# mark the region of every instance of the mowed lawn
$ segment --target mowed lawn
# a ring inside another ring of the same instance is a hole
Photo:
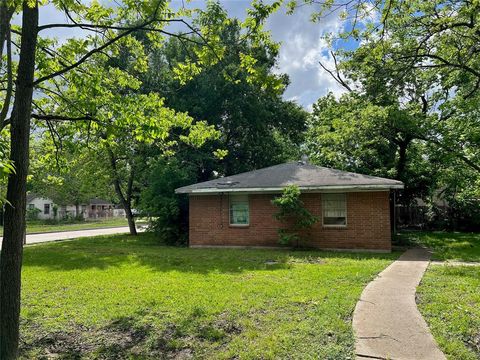
[[[21,352],[24,360],[58,356],[65,359],[95,358],[108,359],[131,358],[135,359],[188,358],[221,359],[303,359],[310,358],[333,359],[353,359],[354,340],[351,324],[352,312],[364,286],[400,254],[341,253],[313,251],[213,249],[192,249],[161,246],[151,234],[142,234],[135,238],[127,235],[84,239],[26,247],[24,257],[21,326]]]
[[[49,223],[41,220],[31,221],[27,221],[27,234],[42,233],[52,232],[67,231],[84,230],[102,228],[115,227],[128,226],[127,218],[120,217],[118,218],[114,218],[98,220],[93,220],[81,222],[64,223],[60,222],[56,223]],[[0,237],[3,233],[3,226],[0,226]]]
[[[452,266],[430,265],[417,291],[417,300],[420,311],[425,318],[437,342],[449,359],[456,360],[480,360],[480,266]]]
[[[415,232],[404,232],[399,235],[399,239],[403,242],[407,242],[413,245],[419,245],[427,247],[433,250],[433,260],[445,261],[446,260],[457,261],[480,262],[480,233],[440,232]]]
[[[417,289],[417,301],[420,311],[426,320],[434,336],[442,350],[448,358],[453,360],[480,359],[480,266],[447,266],[431,264]],[[401,234],[415,244],[426,246],[433,250],[433,259],[443,261],[457,261],[480,262],[480,233],[468,233],[428,232],[421,233],[413,232]]]

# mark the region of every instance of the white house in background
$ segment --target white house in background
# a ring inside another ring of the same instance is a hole
[[[54,204],[51,199],[42,197],[35,194],[27,194],[27,210],[31,210],[38,209],[38,219],[54,219],[54,213],[53,208]]]
[[[55,204],[51,199],[35,194],[31,193],[27,195],[27,210],[32,210],[37,209],[38,214],[37,218],[43,220],[55,218],[54,206],[57,206],[57,219],[62,219],[68,217],[74,217],[81,216],[86,219],[98,219],[116,217],[125,217],[125,210],[120,206],[116,206],[111,202],[107,200],[96,198],[90,200],[88,204],[82,204],[78,206],[72,205],[61,205]]]

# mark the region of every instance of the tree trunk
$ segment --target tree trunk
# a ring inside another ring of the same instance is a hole
[[[25,0],[23,4],[21,46],[17,76],[15,98],[11,119],[11,152],[10,157],[15,167],[15,173],[8,176],[7,203],[5,211],[5,222],[3,243],[0,260],[0,359],[5,360],[15,359],[18,355],[21,273],[23,249],[23,243],[26,227],[25,217],[26,209],[26,181],[28,172],[30,123],[37,38],[38,16],[38,6],[30,8]]]
[[[7,32],[9,31],[11,19],[14,12],[14,7],[8,6],[8,0],[1,0],[0,3],[0,66],[1,68],[3,58],[2,58],[4,46],[6,39]]]
[[[129,203],[126,207],[124,204],[127,219],[129,227],[130,233],[132,235],[137,235],[137,233],[135,221],[130,204]]]
[[[132,235],[137,235],[137,232],[134,218],[131,207],[131,201],[133,184],[134,172],[132,168],[129,176],[127,188],[127,193],[125,197],[121,187],[121,181],[118,173],[116,157],[111,148],[107,145],[107,149],[110,159],[110,163],[112,170],[114,187],[117,195],[121,203],[125,210],[131,236]]]
[[[404,173],[406,168],[407,160],[407,154],[406,156],[407,149],[411,141],[409,138],[405,139],[405,140],[398,142],[399,150],[399,156],[396,168],[396,179],[404,181]]]

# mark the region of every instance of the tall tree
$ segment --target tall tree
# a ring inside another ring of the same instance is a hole
[[[2,127],[10,126],[10,144],[9,155],[15,171],[9,174],[7,189],[4,233],[0,264],[0,358],[8,360],[16,358],[18,349],[22,251],[25,232],[26,182],[28,173],[30,122],[32,116],[33,92],[37,92],[34,118],[48,122],[61,121],[87,121],[91,118],[90,114],[83,114],[80,118],[48,113],[48,109],[42,109],[42,95],[57,92],[56,81],[72,72],[87,78],[93,74],[85,69],[95,56],[103,53],[119,41],[134,42],[133,33],[140,31],[148,32],[150,38],[159,43],[165,35],[185,38],[185,33],[173,34],[163,28],[172,22],[184,25],[186,31],[200,34],[202,40],[196,49],[200,64],[206,64],[220,60],[224,49],[216,40],[215,25],[206,24],[196,28],[184,19],[193,13],[183,8],[176,13],[168,8],[168,2],[161,0],[123,1],[115,7],[104,6],[97,2],[87,3],[71,0],[52,0],[51,4],[68,19],[68,23],[50,23],[38,25],[39,3],[35,0],[0,0],[0,49],[7,49],[7,63],[0,63],[8,85],[4,92],[1,116]],[[254,4],[254,8],[244,23],[245,33],[251,36],[262,33],[261,23],[279,5]],[[48,37],[48,30],[79,28],[86,34],[83,38],[72,37],[61,43],[52,38],[39,38],[40,33]],[[187,79],[193,76],[187,61],[178,71],[179,75]],[[11,26],[12,16],[21,12],[21,31]],[[11,45],[19,45],[17,57],[12,56]],[[18,58],[18,66],[11,66],[14,58]],[[12,33],[16,38],[13,42]]]
[[[336,14],[345,20],[340,32],[326,35],[332,47],[331,55],[336,65],[332,68],[319,64],[328,72],[349,92],[363,99],[370,106],[379,107],[389,115],[388,132],[378,131],[373,135],[387,135],[396,145],[395,154],[397,167],[395,176],[408,182],[412,179],[410,172],[405,173],[409,166],[422,159],[433,165],[428,167],[419,166],[415,169],[420,176],[427,168],[430,172],[430,179],[435,180],[435,171],[444,167],[452,157],[478,173],[480,169],[480,145],[478,141],[480,132],[477,109],[473,104],[478,103],[480,66],[478,45],[480,38],[478,19],[480,3],[470,1],[373,1],[358,0],[346,2],[335,1],[319,4],[313,20],[320,20],[329,14]],[[292,12],[298,2],[292,2]],[[341,46],[346,43],[350,44],[349,49]]]
[[[221,61],[206,68],[198,76],[183,84],[172,71],[192,53],[191,45],[172,38],[164,48],[154,51],[150,56],[151,65],[144,77],[142,89],[146,91],[158,91],[165,95],[166,105],[178,111],[188,112],[194,119],[205,120],[208,124],[216,126],[222,133],[218,139],[209,142],[199,151],[194,154],[189,150],[182,160],[195,164],[198,170],[197,180],[207,180],[215,174],[229,175],[275,164],[287,160],[289,156],[295,157],[301,142],[306,120],[306,112],[294,102],[283,100],[282,96],[289,81],[287,75],[277,74],[275,70],[279,49],[278,44],[263,40],[247,39],[241,42],[242,36],[241,23],[235,19],[231,19],[223,25],[219,34],[221,43],[225,44],[225,51]],[[217,149],[225,149],[228,153],[220,160],[215,158],[210,154]],[[252,68],[257,77],[255,81],[250,79]]]

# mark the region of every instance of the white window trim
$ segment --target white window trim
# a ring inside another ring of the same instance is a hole
[[[324,194],[333,194],[331,193],[322,193],[321,196],[321,211],[322,223],[322,227],[329,228],[347,228],[348,224],[348,210],[347,212],[348,207],[347,198],[347,194],[345,193],[334,193],[336,194],[340,194],[344,195],[345,199],[345,224],[341,225],[335,224],[325,224],[324,221]]]
[[[232,223],[231,209],[232,201],[232,196],[229,196],[229,205],[228,209],[229,217],[229,226],[232,227],[249,227],[250,225],[250,208],[249,197],[250,196],[246,195],[247,199],[248,212],[247,223],[245,224],[238,224]]]

